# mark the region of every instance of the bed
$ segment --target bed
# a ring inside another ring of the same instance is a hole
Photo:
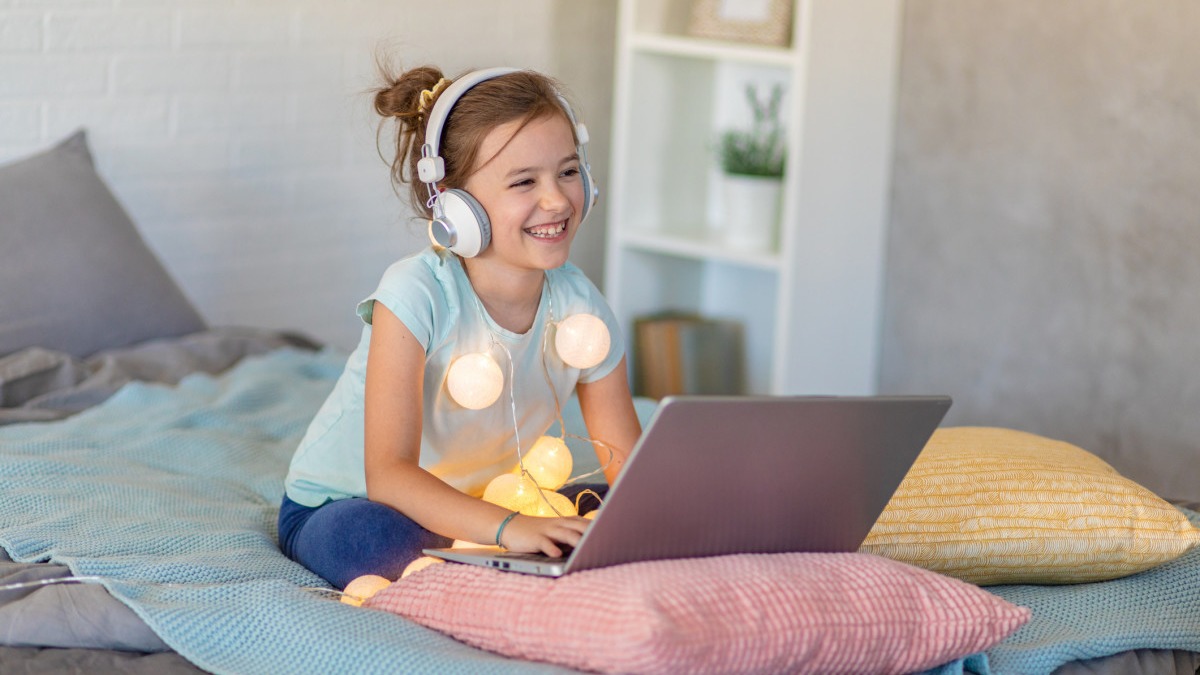
[[[324,581],[283,557],[275,547],[274,520],[290,452],[341,370],[345,354],[296,334],[270,330],[208,327],[155,258],[93,168],[84,133],[38,155],[0,168],[0,233],[0,449],[0,661],[5,672],[232,673],[289,672],[573,672],[576,662],[521,658],[532,651],[481,648],[435,622],[343,603]],[[1023,583],[954,586],[954,590],[985,595],[1027,612],[984,649],[954,655],[920,669],[941,673],[1196,673],[1200,659],[1200,549],[1182,545],[1143,571],[1112,579],[1069,584]],[[1196,502],[1170,506],[1190,525],[1200,525]],[[64,300],[60,286],[29,284],[35,275],[58,277],[74,291]],[[892,632],[854,646],[868,651],[898,637]],[[577,408],[567,407],[568,428],[583,432]],[[444,579],[450,593],[480,588],[480,578],[457,588]],[[30,199],[54,184],[57,200]],[[427,615],[447,604],[433,595]],[[638,412],[648,417],[654,403],[642,400]],[[574,614],[599,608],[574,602]],[[585,466],[590,451],[573,445]]]

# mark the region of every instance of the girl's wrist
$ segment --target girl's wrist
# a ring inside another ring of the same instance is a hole
[[[495,545],[504,548],[504,546],[501,542],[501,536],[507,526],[519,513],[515,511],[505,517],[501,522],[496,532],[495,539]]]

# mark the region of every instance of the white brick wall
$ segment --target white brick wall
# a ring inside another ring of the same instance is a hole
[[[347,348],[358,339],[354,303],[371,290],[387,263],[423,244],[422,230],[392,191],[375,147],[376,120],[366,90],[375,83],[374,62],[379,48],[405,66],[432,62],[452,73],[468,67],[507,64],[536,68],[564,76],[577,94],[587,91],[602,116],[588,120],[594,136],[607,137],[608,69],[582,83],[556,71],[562,49],[570,49],[572,62],[591,50],[590,61],[612,62],[612,33],[600,30],[566,40],[555,32],[576,3],[588,1],[587,13],[615,14],[615,0],[45,0],[0,0],[0,163],[46,148],[80,126],[87,128],[100,171],[150,243],[211,324],[256,325],[300,330]],[[598,270],[602,248],[593,235],[591,251],[576,251],[586,269]]]

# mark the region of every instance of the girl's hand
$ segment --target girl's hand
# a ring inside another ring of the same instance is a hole
[[[516,515],[503,530],[500,540],[503,547],[516,552],[540,552],[552,557],[561,557],[563,552],[559,545],[576,546],[591,521],[578,516],[564,517],[544,517]]]

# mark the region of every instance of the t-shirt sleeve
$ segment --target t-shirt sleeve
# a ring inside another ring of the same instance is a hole
[[[376,290],[358,304],[356,313],[368,326],[373,323],[375,303],[381,303],[401,320],[428,353],[435,333],[436,309],[441,303],[442,289],[421,259],[416,257],[396,262],[386,270]]]

